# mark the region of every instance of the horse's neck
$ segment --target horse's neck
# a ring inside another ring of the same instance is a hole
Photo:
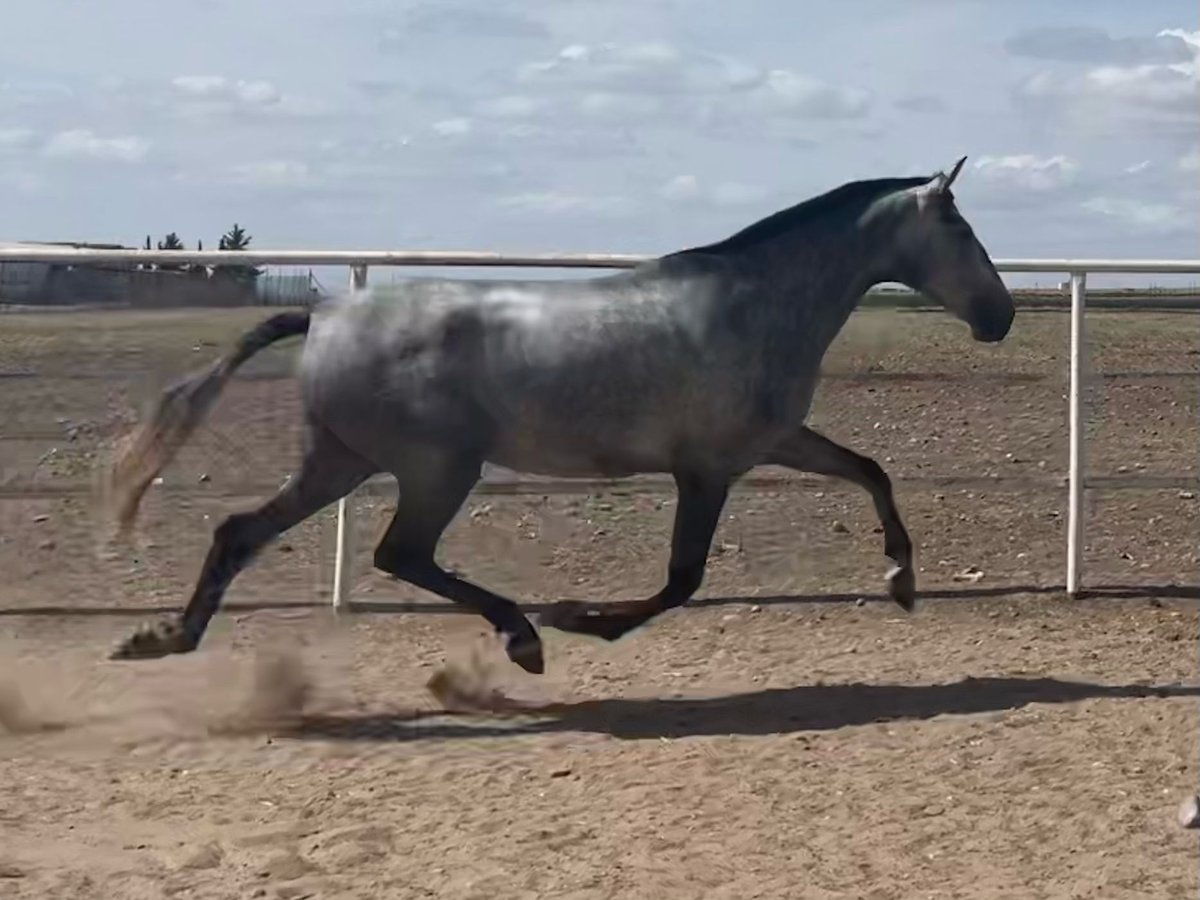
[[[761,290],[766,292],[773,343],[796,350],[803,347],[819,361],[846,322],[867,289],[879,282],[879,263],[870,244],[848,226],[815,237],[812,230],[806,235],[785,235],[758,249],[758,272],[761,278]]]

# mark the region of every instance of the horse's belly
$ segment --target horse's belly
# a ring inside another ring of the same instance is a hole
[[[622,478],[644,473],[660,473],[672,471],[672,462],[667,451],[629,446],[616,447],[604,442],[565,440],[558,436],[526,432],[497,440],[487,454],[489,462],[514,471],[553,477],[577,478]]]

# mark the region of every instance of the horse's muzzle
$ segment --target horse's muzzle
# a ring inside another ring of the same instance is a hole
[[[994,343],[1002,341],[1009,333],[1015,317],[1015,310],[1010,308],[1007,312],[996,315],[971,324],[972,337],[977,341],[985,343]]]

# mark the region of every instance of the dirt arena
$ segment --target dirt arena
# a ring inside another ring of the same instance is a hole
[[[883,546],[867,496],[850,487],[764,469],[733,495],[715,542],[708,579],[696,602],[611,645],[545,630],[548,674],[538,679],[509,666],[479,620],[370,571],[369,555],[395,497],[385,490],[361,496],[354,613],[335,618],[328,607],[333,541],[332,510],[287,535],[238,580],[199,653],[155,662],[107,662],[106,652],[135,625],[184,602],[213,528],[223,516],[263,500],[297,460],[297,396],[288,374],[296,345],[274,348],[248,365],[205,427],[146,499],[136,548],[104,543],[88,493],[108,443],[167,379],[209,359],[264,310],[0,315],[0,897],[531,898],[1189,898],[1200,889],[1197,834],[1177,827],[1176,807],[1198,784],[1200,316],[1097,311],[1088,318],[1092,352],[1086,581],[1094,594],[1072,602],[1062,595],[1065,518],[1067,326],[1063,313],[1023,311],[1004,345],[978,346],[944,313],[868,311],[857,313],[829,355],[812,424],[886,466],[916,546],[922,602],[911,617],[882,599]],[[442,545],[444,562],[536,609],[557,598],[618,599],[652,593],[663,578],[673,502],[654,482],[562,489],[502,483],[474,495]],[[494,713],[461,708],[467,700],[492,703]]]

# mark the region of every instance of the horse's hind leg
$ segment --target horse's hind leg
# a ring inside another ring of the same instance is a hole
[[[480,477],[481,461],[473,457],[454,458],[449,455],[423,458],[423,464],[398,471],[399,497],[396,512],[374,555],[375,566],[399,579],[476,610],[502,635],[508,657],[526,671],[539,675],[545,670],[540,638],[515,603],[444,570],[435,561],[436,545]]]
[[[685,604],[701,586],[712,540],[728,495],[729,483],[725,478],[677,472],[675,479],[678,490],[678,502],[674,523],[667,584],[650,599],[597,604],[561,600],[542,615],[543,624],[560,630],[614,640],[668,610]]]
[[[872,459],[849,450],[807,427],[803,427],[772,453],[768,462],[801,471],[841,478],[860,486],[870,494],[884,532],[884,554],[896,564],[887,576],[889,594],[895,602],[907,611],[912,611],[915,601],[915,576],[912,566],[913,546],[896,506],[890,479],[882,468]]]
[[[140,629],[124,641],[112,654],[113,659],[154,658],[191,651],[199,644],[229,585],[237,574],[248,565],[262,548],[279,535],[349,493],[377,470],[344,446],[336,437],[321,428],[310,429],[304,460],[299,473],[284,486],[276,496],[255,511],[231,515],[217,527],[190,600],[180,617]]]

